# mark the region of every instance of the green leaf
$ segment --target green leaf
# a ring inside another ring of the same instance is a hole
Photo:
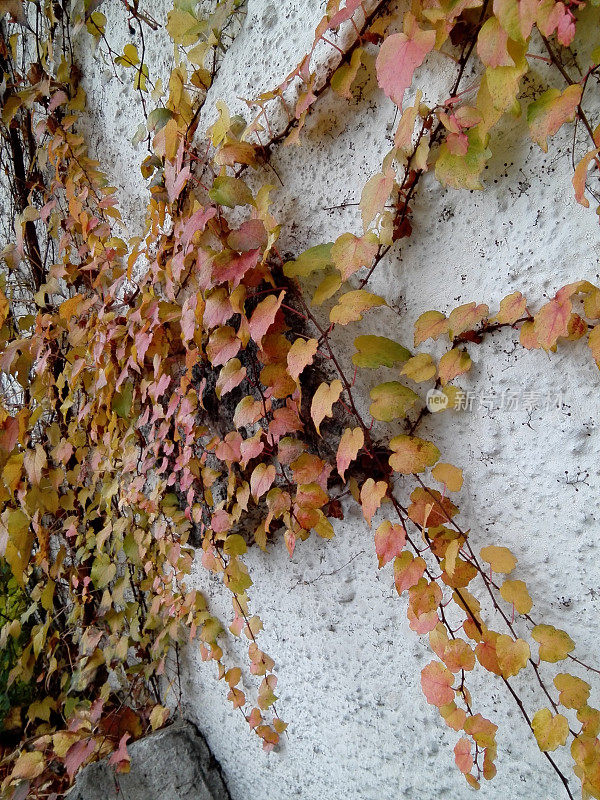
[[[299,256],[296,260],[287,262],[284,266],[284,272],[287,277],[306,277],[316,271],[321,271],[333,265],[331,254],[333,243],[329,243],[318,245],[310,248]]]
[[[97,589],[102,589],[112,581],[116,574],[116,563],[112,561],[107,553],[100,553],[94,560],[91,570],[91,579]]]
[[[130,416],[132,407],[133,391],[133,384],[128,382],[121,391],[114,394],[112,401],[112,410],[120,417],[126,419]]]
[[[408,360],[411,356],[410,351],[398,343],[386,337],[371,335],[365,335],[355,338],[354,343],[358,352],[353,355],[352,360],[353,364],[358,367],[375,368],[381,366],[392,367],[397,363],[402,363]]]
[[[242,180],[234,178],[230,176],[219,176],[214,181],[209,193],[210,198],[218,204],[232,208],[238,205],[252,205],[254,202],[253,196],[248,187]]]
[[[456,154],[451,152],[446,141],[441,145],[435,168],[436,177],[445,186],[449,186],[453,188],[478,189],[483,188],[480,179],[480,175],[492,153],[487,147],[488,135],[482,136],[476,127],[467,132],[468,148],[465,155]]]
[[[226,537],[223,550],[228,556],[234,556],[243,555],[247,549],[246,543],[242,536],[238,534],[232,534]]]
[[[380,384],[374,387],[370,392],[370,396],[373,401],[370,407],[370,412],[373,417],[378,420],[388,422],[398,418],[405,417],[408,412],[419,400],[419,396],[409,388],[396,381],[391,381]]]

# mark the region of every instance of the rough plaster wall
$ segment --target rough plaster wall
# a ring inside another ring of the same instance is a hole
[[[246,558],[254,581],[250,602],[266,626],[259,643],[276,661],[280,713],[291,725],[280,749],[266,756],[238,713],[233,713],[211,665],[202,664],[194,648],[184,655],[183,710],[198,723],[222,765],[234,799],[375,800],[390,798],[462,800],[472,794],[454,767],[451,749],[457,738],[422,697],[418,676],[430,657],[428,645],[411,632],[405,618],[405,601],[395,595],[390,566],[378,573],[371,534],[354,509],[336,527],[335,540],[300,543],[291,561],[281,540],[266,554],[254,549]],[[504,334],[472,351],[474,367],[462,386],[486,396],[508,390],[563,397],[561,407],[547,411],[475,410],[434,416],[421,430],[435,437],[444,459],[465,468],[465,485],[460,497],[463,525],[470,528],[475,549],[492,542],[509,546],[520,559],[515,577],[526,580],[534,598],[534,611],[543,621],[567,627],[578,643],[577,653],[597,659],[600,604],[597,531],[598,372],[581,343],[566,346],[556,354],[523,351]],[[526,142],[523,118],[502,123],[493,135],[494,156],[487,171],[485,193],[444,191],[430,175],[423,181],[414,205],[414,235],[381,264],[371,285],[402,313],[379,309],[367,315],[365,331],[385,333],[409,344],[415,318],[430,308],[446,311],[471,299],[495,305],[507,293],[521,289],[535,305],[571,279],[598,279],[598,218],[575,204],[570,183],[570,130],[554,138],[547,156]],[[362,82],[359,101],[352,106],[329,93],[320,100],[305,130],[302,148],[277,148],[271,160],[284,185],[275,196],[283,250],[297,253],[349,230],[361,232],[357,207],[325,209],[358,201],[363,183],[378,169],[394,119],[394,109],[377,90],[372,75]],[[231,110],[248,113],[240,99],[277,84],[308,48],[322,9],[308,0],[250,0],[245,27],[227,55],[210,99],[225,98]],[[565,795],[506,692],[490,675],[473,684],[475,707],[499,724],[498,777],[483,787],[481,796],[494,799],[557,800]],[[101,160],[120,187],[130,234],[139,226],[144,189],[138,166],[144,152],[125,146],[141,118],[133,95],[97,70],[88,81],[91,110],[89,133]],[[428,102],[441,99],[454,71],[450,61],[434,54],[418,75]],[[198,566],[192,582],[209,595],[214,611],[230,614],[228,594]],[[165,69],[173,52],[160,36],[149,37],[149,64]],[[525,696],[545,705],[529,681],[514,680]],[[351,329],[339,341],[348,364],[356,329]],[[228,641],[225,652],[244,663],[238,642]],[[363,374],[374,383],[388,379],[388,370]],[[164,3],[155,2],[152,9],[160,20]],[[262,179],[278,183],[273,173],[266,169]],[[122,24],[114,33],[130,39]],[[204,124],[214,115],[208,104]]]

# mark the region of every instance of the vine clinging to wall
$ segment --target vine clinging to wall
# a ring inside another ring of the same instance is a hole
[[[511,577],[517,560],[507,548],[491,544],[476,554],[452,497],[462,486],[462,470],[444,462],[437,446],[417,434],[430,409],[419,390],[429,387],[443,410],[459,406],[462,392],[454,382],[473,366],[468,350],[503,328],[518,331],[521,345],[553,352],[567,340],[586,339],[594,360],[600,362],[600,289],[585,279],[564,287],[534,314],[520,292],[505,298],[494,316],[486,304],[466,303],[447,315],[432,310],[420,316],[410,348],[383,336],[359,336],[352,365],[345,364],[332,333],[370,314],[390,314],[386,301],[368,289],[370,279],[391,248],[412,234],[412,204],[422,176],[432,170],[443,186],[479,190],[495,124],[515,106],[531,62],[541,58],[562,86],[548,86],[526,109],[531,139],[543,149],[562,125],[572,122],[587,132],[587,150],[574,154],[573,188],[578,202],[588,206],[598,162],[598,137],[585,102],[598,71],[599,51],[583,66],[565,48],[576,48],[581,3],[521,1],[414,4],[403,14],[388,3],[329,2],[310,51],[280,85],[249,102],[256,111],[249,121],[231,116],[224,103],[204,142],[194,135],[232,25],[238,24],[241,3],[223,1],[204,19],[193,3],[177,1],[165,24],[179,55],[164,92],[146,59],[143,30],[161,24],[135,4],[121,3],[139,42],[114,51],[105,14],[65,2],[43,9],[29,2],[5,3],[2,36],[2,158],[15,213],[14,242],[6,247],[2,304],[2,502],[0,552],[28,606],[2,625],[0,643],[14,658],[7,683],[37,684],[38,692],[29,704],[13,705],[3,724],[12,737],[2,751],[3,791],[15,798],[65,787],[84,763],[109,753],[118,770],[128,769],[127,741],[167,722],[172,653],[194,638],[228,688],[228,698],[269,750],[286,728],[276,707],[274,660],[260,648],[261,621],[250,609],[251,578],[242,558],[251,542],[265,548],[281,530],[290,553],[312,533],[331,539],[345,497],[357,501],[369,527],[376,513],[391,509],[373,533],[380,569],[392,561],[396,589],[407,596],[410,628],[428,637],[435,657],[421,672],[422,691],[458,736],[454,760],[472,787],[495,776],[496,725],[479,713],[467,684],[473,668],[497,675],[571,798],[572,784],[551,753],[568,744],[584,794],[600,797],[599,712],[588,705],[590,685],[565,667],[600,673],[580,657],[569,634],[537,620],[527,585]],[[393,145],[363,189],[360,205],[363,228],[285,259],[276,248],[280,227],[271,210],[271,186],[262,183],[271,151],[282,143],[302,145],[302,127],[320,97],[331,88],[350,100],[357,73],[374,50],[376,80],[400,112]],[[149,186],[146,230],[126,242],[121,238],[115,190],[89,153],[79,128],[85,102],[72,40],[84,27],[116,73],[132,76],[145,121],[135,137],[151,150],[141,165]],[[248,639],[248,662],[258,682],[254,695],[243,685],[240,665],[228,664],[219,641],[223,629],[198,591],[185,587],[193,556],[192,541],[202,550],[202,565],[220,576],[232,597],[231,633]],[[457,61],[446,101],[429,109],[418,91],[412,106],[404,103],[414,73],[434,49]],[[529,709],[511,679],[527,672],[546,697],[546,708]],[[359,399],[363,369],[394,369],[393,378],[372,388],[368,415]],[[444,337],[450,346],[441,358],[413,348]],[[483,66],[475,85],[462,84],[475,58]],[[325,47],[338,54],[329,67],[320,69],[318,57]],[[484,615],[476,591],[490,597],[495,620]],[[384,436],[378,423],[393,423],[395,436]],[[321,277],[311,301],[304,287]],[[548,678],[547,664],[560,664],[560,671]]]

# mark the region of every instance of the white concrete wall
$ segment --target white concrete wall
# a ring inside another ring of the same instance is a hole
[[[334,540],[299,543],[291,561],[281,540],[265,554],[255,549],[246,557],[255,584],[250,591],[252,608],[265,622],[260,644],[276,661],[280,715],[291,724],[282,747],[268,755],[225,699],[225,687],[214,679],[214,665],[201,663],[195,647],[184,655],[183,710],[199,724],[224,769],[234,799],[375,800],[391,798],[461,800],[472,794],[454,767],[452,749],[457,738],[420,694],[420,670],[430,658],[428,644],[407,628],[405,600],[395,594],[390,565],[378,573],[371,532],[354,509],[337,525]],[[488,542],[508,545],[520,561],[514,577],[528,581],[537,617],[568,629],[577,641],[577,653],[598,661],[599,568],[598,563],[598,371],[581,343],[562,347],[557,355],[523,351],[504,334],[471,351],[475,365],[463,385],[487,396],[509,390],[562,396],[563,406],[550,411],[485,411],[437,415],[422,429],[439,443],[444,459],[465,468],[465,485],[460,496],[461,518],[477,550]],[[414,205],[414,232],[379,268],[371,285],[403,313],[399,317],[388,310],[370,312],[366,325],[410,344],[413,323],[421,312],[433,308],[445,311],[471,299],[493,305],[510,291],[523,290],[534,307],[561,285],[578,278],[598,279],[599,241],[597,215],[576,205],[570,183],[570,129],[553,138],[548,155],[527,143],[524,119],[504,121],[492,135],[494,156],[487,171],[485,193],[443,191],[431,175],[423,181]],[[329,93],[318,102],[298,148],[277,147],[271,160],[284,185],[276,194],[276,210],[282,224],[281,249],[297,253],[348,231],[360,232],[360,216],[355,206],[329,211],[322,209],[359,200],[361,187],[379,167],[394,117],[394,107],[376,87],[372,70],[353,105]],[[210,121],[212,101],[225,98],[231,110],[248,114],[241,100],[278,83],[308,48],[323,8],[308,0],[250,0],[245,27],[226,56],[203,122]],[[500,682],[486,674],[473,684],[474,705],[499,725],[498,778],[483,787],[481,797],[557,800],[565,795]],[[137,166],[145,153],[123,144],[124,136],[132,136],[142,115],[131,91],[104,79],[98,67],[89,82],[91,145],[120,188],[130,235],[139,230],[144,188]],[[454,70],[450,61],[437,54],[426,63],[417,80],[429,102],[440,100]],[[225,616],[231,612],[229,594],[198,565],[193,581]],[[166,68],[173,53],[162,34],[149,37],[150,65]],[[527,698],[544,705],[529,679],[516,681]],[[349,363],[352,339],[360,330],[351,329],[340,343]],[[245,661],[239,644],[231,636],[226,648],[234,659]],[[163,1],[149,4],[159,20],[165,11]],[[387,379],[382,372],[365,377],[374,383]],[[130,39],[124,26],[110,33]],[[277,182],[267,168],[263,179]]]

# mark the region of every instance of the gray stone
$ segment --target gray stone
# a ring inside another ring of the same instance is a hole
[[[131,758],[130,773],[116,774],[114,769],[104,760],[88,766],[78,775],[74,786],[66,796],[67,800],[230,800],[230,796],[219,767],[202,736],[191,723],[181,720],[128,746]]]

